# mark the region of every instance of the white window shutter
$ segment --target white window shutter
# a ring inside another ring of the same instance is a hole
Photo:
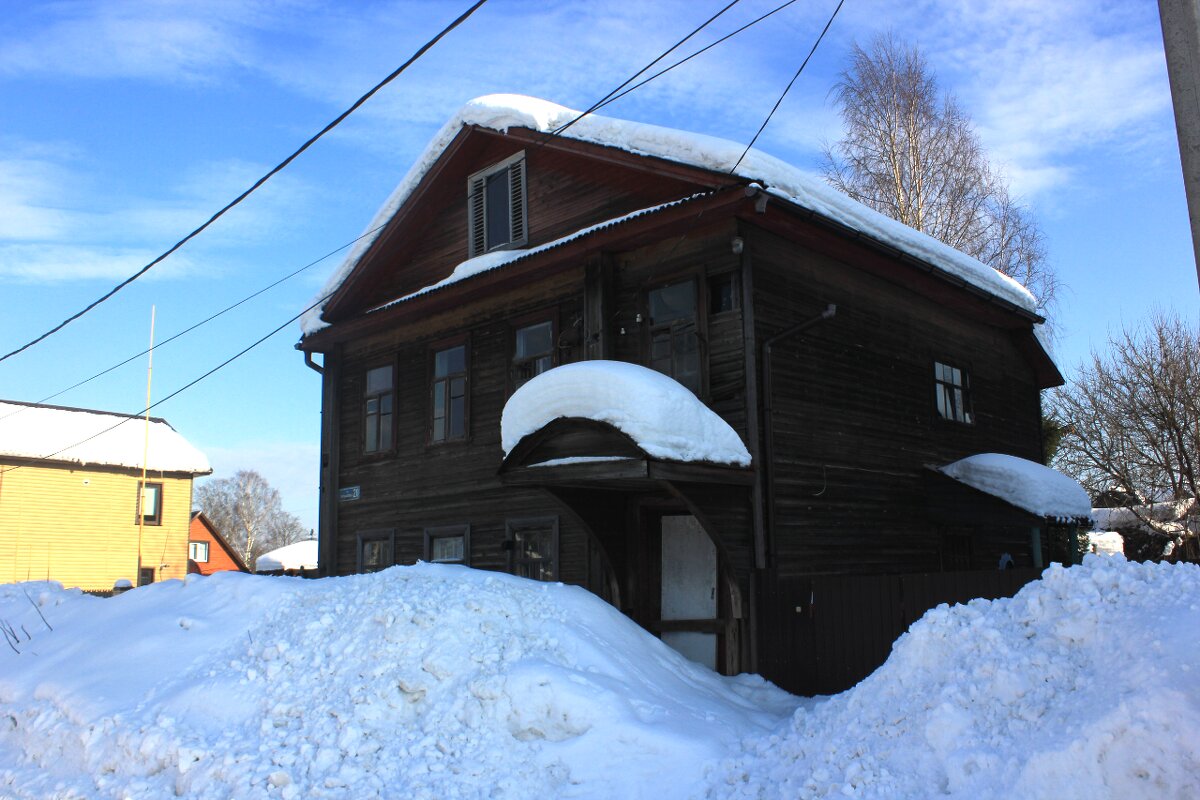
[[[468,257],[474,257],[486,252],[485,231],[486,225],[484,197],[485,177],[477,175],[471,177],[468,182],[468,208],[469,250]]]
[[[515,244],[525,243],[527,237],[527,226],[526,221],[527,211],[525,185],[525,162],[523,158],[511,164],[509,168],[510,186],[511,242]]]

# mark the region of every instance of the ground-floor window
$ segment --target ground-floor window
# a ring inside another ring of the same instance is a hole
[[[553,581],[558,579],[558,548],[559,530],[557,517],[545,517],[541,518],[510,520],[505,524],[508,543],[511,548],[511,571],[516,575],[542,581]]]
[[[434,563],[449,563],[468,564],[470,548],[469,543],[470,526],[466,524],[452,525],[426,528],[424,532],[425,536],[425,560]]]
[[[362,573],[379,571],[393,565],[394,541],[394,529],[376,529],[359,532],[358,537],[358,557],[357,572]]]

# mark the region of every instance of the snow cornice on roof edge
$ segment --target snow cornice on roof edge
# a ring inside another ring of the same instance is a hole
[[[742,158],[744,145],[718,138],[659,126],[588,115],[557,136],[615,148],[634,154],[654,157],[716,172],[728,173],[743,158],[733,174],[761,184],[771,194],[933,266],[939,270],[1035,316],[1038,301],[1020,283],[925,234],[901,224],[825,185],[819,178],[764,153],[752,149]],[[374,233],[359,240],[315,298],[315,306],[301,317],[302,335],[307,336],[329,325],[320,317],[328,299],[336,293],[391,219],[412,193],[462,128],[472,125],[505,133],[511,128],[524,128],[547,135],[579,116],[579,112],[544,100],[517,95],[499,94],[473,99],[445,124],[365,229]]]

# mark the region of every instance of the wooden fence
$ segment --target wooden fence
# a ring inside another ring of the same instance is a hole
[[[805,695],[832,694],[850,688],[879,667],[890,654],[892,643],[929,609],[941,603],[962,603],[971,599],[1010,597],[1041,574],[1034,569],[867,576],[788,578],[763,576],[758,583],[759,635],[759,672],[789,692]]]

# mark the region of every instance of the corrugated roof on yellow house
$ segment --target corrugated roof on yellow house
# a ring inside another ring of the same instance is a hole
[[[207,459],[164,420],[83,409],[0,401],[0,583],[48,579],[87,590],[111,590],[120,579],[136,584],[186,576],[193,478],[212,473]]]

